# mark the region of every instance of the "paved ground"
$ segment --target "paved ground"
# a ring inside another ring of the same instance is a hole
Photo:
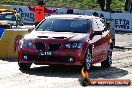
[[[15,59],[0,59],[0,88],[81,88],[83,87],[79,84],[78,77],[80,77],[80,68],[70,67],[59,67],[43,66],[37,66],[33,65],[31,69],[28,71],[20,71],[18,66],[17,64],[17,60]],[[100,67],[100,64],[96,64],[96,65],[92,67],[92,69],[90,73],[90,77],[96,79],[102,78],[105,79],[131,79],[132,81],[132,34],[128,33],[126,34],[116,34],[116,48],[114,48],[113,57],[113,63],[112,67],[108,69]],[[104,88],[104,86],[89,86],[86,88]],[[132,88],[132,86],[121,86],[118,88]],[[105,86],[105,88],[117,88],[117,86]]]

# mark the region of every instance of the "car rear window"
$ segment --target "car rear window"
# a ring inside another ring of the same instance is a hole
[[[89,20],[83,19],[59,19],[47,18],[49,19],[45,19],[36,29],[38,31],[48,31],[63,32],[68,32],[83,33],[87,33],[89,30]]]

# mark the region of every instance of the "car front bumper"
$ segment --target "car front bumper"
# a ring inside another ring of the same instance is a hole
[[[18,55],[19,63],[31,63],[40,64],[49,65],[53,64],[68,65],[82,65],[84,61],[85,53],[82,49],[70,49],[60,50],[54,51],[53,50],[52,55],[41,55],[39,51],[37,50],[20,49],[18,52]]]

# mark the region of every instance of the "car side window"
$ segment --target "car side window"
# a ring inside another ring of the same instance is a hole
[[[109,23],[102,19],[99,20],[102,22],[104,29],[103,31],[105,31],[109,30]]]
[[[101,22],[100,18],[96,18],[94,19],[93,20],[93,24],[92,22],[93,30],[94,31],[104,31],[105,27],[104,23]]]

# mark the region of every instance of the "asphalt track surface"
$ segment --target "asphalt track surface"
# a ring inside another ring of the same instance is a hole
[[[81,75],[80,70],[82,68],[78,67],[65,67],[61,66],[56,67],[50,66],[36,65],[32,65],[31,69],[28,71],[23,71],[19,70],[19,68],[17,64],[17,59],[15,58],[9,58],[7,59],[0,59],[0,88],[83,88],[80,84],[78,80],[78,79]],[[116,47],[114,48],[113,55],[113,62],[112,67],[108,68],[103,68],[99,65],[101,64],[95,64],[92,68],[89,74],[90,78],[95,79],[131,79],[132,81],[132,34],[130,33],[124,33],[120,34],[116,34]],[[89,86],[85,88],[132,88],[132,86]]]

